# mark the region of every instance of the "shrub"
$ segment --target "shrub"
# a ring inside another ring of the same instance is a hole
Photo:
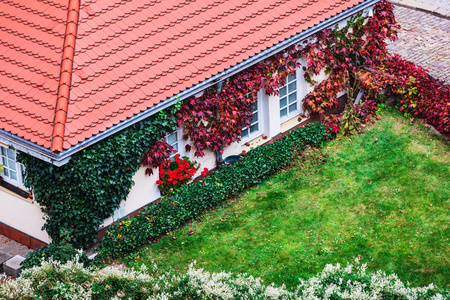
[[[395,55],[386,62],[386,67],[390,72],[396,76],[396,81],[392,88],[392,92],[400,96],[400,110],[419,118],[423,118],[427,123],[433,126],[442,133],[446,134],[450,134],[450,86],[446,85],[430,76],[427,71],[420,67]]]
[[[388,87],[388,95],[392,94],[399,96],[400,100],[398,104],[400,111],[404,112],[405,116],[410,116],[424,119],[429,124],[433,126],[442,133],[446,134],[450,134],[450,86],[443,83],[429,75],[427,71],[420,67],[408,61],[404,60],[398,55],[388,57],[383,63],[382,67],[378,68],[366,77],[365,82],[365,88],[373,91],[382,87]]]
[[[290,163],[293,152],[302,150],[308,145],[318,146],[323,144],[328,138],[327,128],[322,123],[313,123],[305,127],[299,128],[292,131],[281,140],[255,148],[233,165],[224,165],[210,176],[198,182],[182,187],[175,194],[162,198],[158,203],[149,206],[135,217],[112,225],[98,246],[99,258],[105,258],[109,256],[113,258],[128,253],[162,235],[181,226],[191,219],[199,216],[208,209],[241,192],[247,188],[255,185]]]
[[[355,105],[355,109],[357,112],[359,117],[363,123],[365,123],[369,122],[371,118],[375,115],[378,109],[376,100],[371,99],[369,99],[360,105]]]
[[[21,277],[14,281],[8,281],[0,287],[0,298],[8,300],[35,299],[287,299],[309,300],[314,299],[426,299],[432,300],[445,299],[450,296],[449,291],[439,291],[432,283],[428,286],[419,288],[413,288],[406,285],[394,274],[387,274],[381,271],[366,274],[365,265],[348,266],[342,269],[340,265],[327,265],[322,272],[307,280],[300,280],[300,284],[296,287],[278,287],[273,284],[265,285],[260,278],[255,278],[246,274],[236,274],[221,272],[212,274],[202,269],[195,269],[192,264],[186,273],[164,272],[156,268],[149,270],[144,267],[137,271],[120,269],[116,267],[108,267],[103,269],[85,268],[77,256],[74,260],[63,264],[59,262],[43,262],[42,266],[29,269],[24,271]]]
[[[22,263],[22,269],[28,269],[36,266],[40,266],[43,261],[60,261],[61,263],[65,263],[70,260],[73,260],[79,254],[81,264],[82,262],[84,266],[89,266],[90,261],[86,254],[80,250],[75,249],[69,244],[49,244],[49,245],[41,247],[27,254],[26,260]]]

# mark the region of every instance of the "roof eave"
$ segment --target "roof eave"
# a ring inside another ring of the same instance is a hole
[[[0,141],[12,146],[16,149],[58,166],[63,165],[68,162],[73,154],[122,130],[145,119],[162,110],[173,105],[176,101],[183,100],[199,93],[218,82],[236,74],[291,46],[299,43],[310,37],[321,30],[332,27],[351,16],[374,6],[379,0],[366,0],[326,20],[283,41],[236,65],[218,74],[213,76],[198,84],[179,93],[152,107],[129,118],[124,121],[105,130],[59,153],[55,153],[50,150],[3,130],[0,130]]]

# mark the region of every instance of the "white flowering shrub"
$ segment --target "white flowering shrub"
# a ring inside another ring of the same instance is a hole
[[[157,270],[156,265],[154,270],[149,270],[143,266],[140,270],[126,270],[113,266],[101,269],[84,267],[77,258],[64,264],[56,261],[42,262],[42,266],[25,270],[17,280],[8,280],[0,285],[0,299],[119,299],[148,299],[152,300],[175,299],[304,299],[312,300],[317,299],[390,299],[403,300],[424,299],[439,300],[450,299],[450,293],[446,291],[439,291],[432,285],[420,288],[407,287],[394,273],[389,275],[380,271],[373,273],[366,273],[364,265],[348,266],[342,269],[340,265],[327,265],[322,272],[308,280],[301,280],[298,286],[290,292],[285,286],[264,285],[261,279],[243,274],[234,275],[226,272],[214,273],[207,272],[202,269],[195,269],[192,264],[186,273],[164,272]]]

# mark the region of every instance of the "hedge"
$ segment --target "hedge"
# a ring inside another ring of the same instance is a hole
[[[79,255],[79,261],[84,264],[87,268],[91,263],[85,252],[76,249],[71,245],[67,243],[55,244],[57,243],[52,243],[46,246],[43,246],[33,251],[28,253],[25,260],[22,264],[22,270],[28,269],[36,266],[40,266],[45,261],[58,261],[62,263],[72,260]]]
[[[381,271],[370,273],[365,271],[366,266],[358,263],[354,266],[348,265],[344,268],[339,265],[327,265],[322,272],[306,280],[300,279],[297,286],[276,286],[272,284],[265,284],[261,279],[244,274],[235,274],[223,272],[217,273],[210,273],[192,266],[185,272],[180,273],[160,270],[155,267],[149,270],[143,267],[139,270],[123,270],[117,267],[109,267],[102,269],[84,267],[77,259],[63,264],[59,262],[43,262],[42,267],[35,267],[24,271],[21,277],[16,280],[10,280],[0,286],[0,299],[10,300],[41,299],[91,299],[98,300],[121,299],[172,299],[176,300],[189,299],[260,299],[308,300],[315,299],[391,299],[402,300],[415,299],[440,300],[447,299],[450,295],[448,291],[438,289],[433,284],[423,287],[411,287],[404,283],[394,274],[387,274]]]
[[[316,122],[292,131],[282,139],[271,144],[262,145],[252,150],[235,164],[222,166],[208,177],[198,182],[182,187],[172,196],[162,197],[158,203],[148,206],[136,216],[113,224],[107,231],[104,237],[99,244],[97,249],[100,260],[109,257],[114,258],[130,252],[162,235],[180,227],[188,221],[202,214],[208,209],[217,205],[223,201],[238,194],[247,188],[256,185],[266,178],[272,175],[278,170],[289,164],[294,152],[304,150],[308,145],[320,147],[330,136],[325,125]]]

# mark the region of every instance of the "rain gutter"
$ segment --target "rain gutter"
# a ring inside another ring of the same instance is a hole
[[[46,148],[37,145],[29,141],[0,129],[0,142],[11,145],[16,149],[58,166],[63,165],[69,161],[72,155],[83,149],[151,116],[154,114],[171,106],[180,100],[184,100],[201,92],[207,88],[240,72],[291,46],[292,46],[310,37],[320,31],[334,26],[338,23],[357,13],[361,12],[375,5],[379,0],[367,0],[352,7],[338,14],[279,43],[224,71],[207,79],[202,82],[175,95],[153,106],[145,111],[139,113],[116,125],[101,132],[70,148],[59,153],[55,153]]]

